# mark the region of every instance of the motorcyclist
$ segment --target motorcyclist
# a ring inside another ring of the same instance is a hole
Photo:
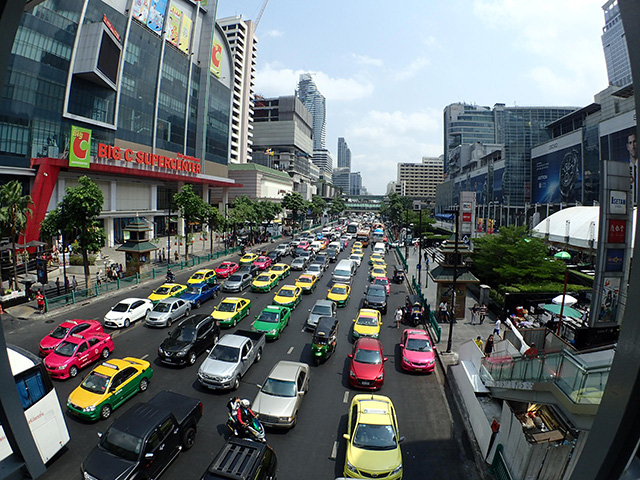
[[[237,415],[240,408],[241,402],[240,398],[236,396],[231,398],[227,404],[227,407],[229,411],[229,418],[233,421],[233,426],[234,434],[237,435],[239,434],[238,427],[238,419]]]
[[[239,402],[239,407],[237,410],[236,417],[241,429],[246,430],[249,425],[256,416],[254,412],[250,408],[250,402],[248,399],[244,399]]]
[[[175,278],[175,274],[170,269],[167,270],[166,278],[167,282],[174,282]]]

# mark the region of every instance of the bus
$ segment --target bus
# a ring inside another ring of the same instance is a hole
[[[362,230],[358,231],[356,237],[356,241],[358,241],[362,243],[363,247],[368,247],[371,239],[370,229],[360,229]]]
[[[7,345],[7,352],[10,365],[22,406],[37,448],[44,464],[46,463],[68,443],[70,439],[63,412],[51,380],[41,359],[32,353],[12,345]],[[13,452],[2,426],[0,427],[0,461],[6,458]]]
[[[355,236],[357,233],[359,229],[359,223],[357,222],[352,222],[348,224],[347,229],[347,233],[351,234]]]

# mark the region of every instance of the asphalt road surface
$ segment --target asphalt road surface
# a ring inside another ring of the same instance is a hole
[[[204,357],[200,357],[194,366],[181,368],[164,366],[157,359],[157,347],[168,333],[169,329],[151,329],[136,321],[128,329],[104,330],[114,335],[114,358],[131,356],[148,359],[152,363],[154,375],[147,391],[137,395],[115,412],[109,420],[92,423],[81,422],[67,414],[67,424],[72,440],[49,465],[43,480],[81,479],[80,464],[98,440],[98,434],[135,403],[150,398],[160,390],[172,390],[199,398],[204,403],[204,414],[199,424],[195,447],[181,454],[162,476],[163,480],[199,479],[225,442],[226,403],[232,394],[252,400],[273,365],[280,360],[302,361],[311,365],[310,387],[300,409],[297,426],[290,430],[267,430],[267,441],[277,453],[279,479],[327,480],[342,476],[345,458],[345,441],[342,436],[346,429],[348,406],[354,395],[361,393],[348,386],[348,354],[352,350],[351,327],[359,309],[368,278],[368,252],[364,259],[353,281],[351,297],[346,307],[337,309],[340,326],[337,350],[328,361],[316,367],[311,356],[311,333],[303,330],[309,310],[317,299],[325,298],[335,263],[330,264],[314,292],[305,296],[293,312],[291,322],[279,340],[268,343],[261,361],[250,368],[236,392],[215,392],[202,388],[197,380],[197,370]],[[462,423],[450,409],[443,385],[443,372],[439,370],[430,375],[405,373],[400,367],[399,339],[401,331],[394,328],[393,313],[396,307],[404,303],[406,293],[404,285],[393,284],[380,338],[388,360],[385,365],[385,384],[378,393],[390,397],[396,408],[400,431],[406,440],[401,444],[405,479],[443,478],[450,479],[479,479],[467,435]],[[101,297],[72,311],[42,320],[17,320],[4,327],[7,341],[37,353],[39,340],[62,321],[71,318],[102,320],[105,313],[121,299],[128,297],[145,297],[162,282],[157,280],[129,289],[124,289],[106,298]],[[299,272],[293,272],[270,293],[252,293],[248,289],[240,295],[251,299],[251,313],[235,328],[248,329],[257,314],[270,303],[274,294],[281,285],[294,283]],[[76,388],[92,367],[87,367],[76,378],[54,383],[64,410],[69,393]],[[218,298],[206,303],[192,313],[210,313],[225,294],[221,292]],[[178,272],[176,282],[184,284],[195,269]],[[388,254],[388,268],[393,269],[393,255]],[[227,329],[221,333],[231,333],[236,329]],[[338,259],[349,256],[346,250]],[[290,264],[291,256],[282,260]]]

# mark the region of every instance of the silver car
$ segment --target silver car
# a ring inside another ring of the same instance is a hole
[[[285,361],[280,361],[273,368],[263,384],[258,386],[260,390],[253,401],[252,409],[257,415],[261,423],[266,426],[275,427],[291,428],[295,426],[300,406],[303,398],[309,387],[309,366],[304,363]]]
[[[306,274],[313,275],[319,280],[323,275],[324,272],[321,264],[319,264],[313,263],[307,267],[307,269],[304,273]]]
[[[173,297],[161,300],[156,304],[146,320],[145,324],[148,326],[161,327],[167,327],[171,326],[172,322],[190,314],[191,308],[191,303],[179,298]]]
[[[291,269],[294,270],[303,270],[307,267],[308,263],[307,259],[303,257],[297,257],[292,261],[291,265]]]
[[[314,305],[312,309],[309,309],[309,314],[305,326],[308,329],[313,330],[317,325],[320,317],[336,317],[336,313],[337,309],[335,302],[328,300],[317,300]]]
[[[250,286],[253,280],[253,276],[248,273],[237,273],[231,274],[221,287],[224,292],[239,292]]]

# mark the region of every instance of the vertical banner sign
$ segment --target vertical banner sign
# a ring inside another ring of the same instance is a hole
[[[214,38],[211,55],[210,72],[212,74],[219,78],[220,78],[221,74],[222,52],[222,44],[218,40]]]
[[[183,14],[181,23],[179,41],[178,48],[185,53],[188,53],[189,49],[189,45],[192,25],[192,21],[190,18]]]
[[[148,20],[150,0],[134,0],[133,5],[133,17],[142,22],[146,24]]]
[[[69,167],[86,168],[90,168],[91,135],[92,130],[71,125],[71,133],[69,159]]]
[[[615,322],[617,313],[621,277],[605,277],[604,279],[600,305],[600,307],[597,313],[597,323],[606,323]]]
[[[162,33],[162,30],[167,7],[167,0],[151,0],[150,5],[148,19],[147,24],[149,28],[159,35]]]
[[[175,6],[171,5],[168,19],[169,31],[168,35],[168,39],[173,45],[178,46],[180,33],[180,20],[181,22],[182,11]]]

